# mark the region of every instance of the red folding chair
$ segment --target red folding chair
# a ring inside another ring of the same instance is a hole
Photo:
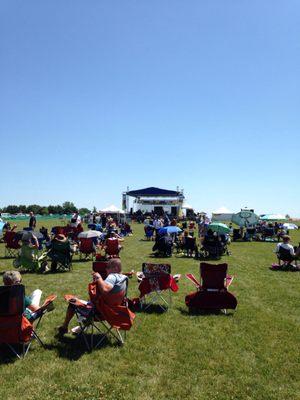
[[[237,300],[233,294],[228,291],[228,288],[233,280],[233,276],[227,275],[228,266],[226,263],[218,264],[200,263],[200,282],[195,278],[193,274],[186,274],[186,277],[196,285],[197,291],[186,296],[185,301],[190,311],[203,310],[224,310],[231,309],[235,310],[237,306]]]
[[[92,255],[92,261],[96,253],[95,245],[94,244],[93,238],[79,238],[79,258],[82,259],[83,255],[87,260],[88,256]]]
[[[115,258],[119,257],[120,248],[118,239],[114,238],[109,238],[106,240],[105,247],[106,245],[105,250],[106,256],[108,256],[110,258]]]
[[[92,265],[92,268],[94,272],[98,272],[101,275],[102,279],[106,279],[107,275],[107,271],[106,270],[108,262],[109,261],[94,261]]]
[[[171,301],[172,299],[171,294],[172,290],[174,292],[178,291],[178,286],[175,278],[171,274],[171,266],[168,264],[163,264],[143,263],[142,268],[142,274],[138,275],[138,280],[140,280],[139,288],[140,294],[140,304],[145,311],[149,307],[155,305],[165,311],[171,306]],[[181,275],[177,275],[177,279],[179,279]]]
[[[126,278],[126,291],[117,293],[105,297],[98,292],[96,283],[89,284],[89,288],[90,302],[83,301],[72,295],[65,295],[65,299],[71,304],[75,312],[80,329],[79,335],[83,337],[87,349],[91,351],[101,345],[106,338],[114,340],[120,345],[124,344],[126,336],[126,332],[131,329],[135,315],[129,308],[126,297],[128,284],[128,278]],[[93,267],[100,273],[103,272],[103,279],[105,275],[103,264],[101,268],[99,264]],[[100,335],[98,337],[94,336],[96,332]],[[88,340],[88,334],[90,331],[90,340]]]
[[[18,239],[17,240],[16,232],[12,231],[6,231],[3,238],[5,243],[5,257],[12,257],[14,258],[18,256],[19,250],[21,247],[21,246]]]
[[[23,315],[24,311],[25,290],[23,285],[14,285],[10,286],[0,286],[0,344],[5,345],[20,359],[26,357],[33,340],[36,339],[42,347],[44,347],[43,343],[37,333],[37,330],[43,316],[47,311],[51,311],[53,308],[53,302],[57,296],[53,295],[49,296],[44,303],[38,310],[34,312],[35,318],[35,326]],[[21,352],[16,349],[19,344],[21,347]]]

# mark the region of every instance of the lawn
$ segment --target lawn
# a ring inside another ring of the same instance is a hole
[[[81,262],[76,255],[71,273],[46,274],[24,274],[23,279],[28,294],[36,288],[42,289],[44,294],[57,293],[56,309],[43,319],[39,331],[47,349],[42,349],[35,342],[24,361],[4,362],[0,363],[0,398],[7,400],[22,398],[50,400],[57,398],[72,400],[81,399],[191,399],[257,399],[300,399],[299,363],[300,359],[300,272],[273,272],[268,269],[275,260],[273,243],[231,243],[232,255],[223,257],[229,265],[229,270],[235,277],[230,290],[237,296],[239,304],[235,314],[190,316],[184,302],[185,295],[194,290],[192,284],[182,275],[179,291],[173,295],[172,309],[165,313],[138,313],[134,326],[128,334],[124,348],[108,344],[90,354],[86,352],[83,344],[71,335],[67,335],[62,342],[55,338],[56,328],[62,323],[66,308],[66,303],[63,298],[64,293],[75,293],[86,299],[91,270],[91,261]],[[134,236],[126,238],[121,256],[124,271],[141,270],[141,262],[153,260],[150,256],[152,243],[143,241],[143,225],[133,224]],[[169,261],[172,266],[172,272],[184,274],[190,272],[199,275],[199,261],[174,255]],[[12,259],[4,259],[4,244],[0,244],[0,273],[12,267]],[[130,298],[138,295],[137,282],[134,277],[130,282]],[[295,245],[300,241],[300,233],[294,231],[291,235]],[[45,221],[44,225],[49,226],[56,222]]]

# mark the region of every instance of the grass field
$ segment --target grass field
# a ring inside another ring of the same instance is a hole
[[[44,294],[57,293],[56,309],[44,318],[39,330],[42,339],[46,345],[45,350],[34,343],[25,361],[1,362],[0,367],[0,398],[4,400],[19,399],[53,399],[57,398],[70,400],[83,399],[197,399],[257,399],[300,399],[300,312],[300,272],[271,272],[268,267],[276,260],[273,253],[275,243],[231,243],[232,256],[222,257],[229,265],[229,270],[235,277],[230,290],[237,296],[239,304],[235,314],[194,316],[188,314],[184,301],[185,295],[194,290],[193,285],[182,276],[179,291],[173,295],[172,309],[165,313],[138,313],[134,326],[128,334],[124,348],[108,344],[92,353],[86,352],[83,344],[71,335],[67,335],[63,341],[59,341],[54,337],[56,327],[62,323],[67,305],[62,297],[66,293],[75,293],[83,298],[87,298],[87,286],[90,279],[91,261],[81,263],[76,255],[71,273],[48,274],[24,274],[23,279],[28,294],[36,288],[42,289]],[[126,238],[121,256],[124,271],[141,270],[141,262],[153,260],[150,256],[152,243],[143,241],[143,225],[133,224],[134,236]],[[199,261],[174,255],[169,261],[172,266],[172,272],[184,274],[190,272],[199,275]],[[4,259],[4,244],[0,244],[0,273],[12,268],[12,259]],[[137,282],[134,277],[130,282],[130,298],[138,295]],[[300,242],[300,233],[292,232],[293,244]]]

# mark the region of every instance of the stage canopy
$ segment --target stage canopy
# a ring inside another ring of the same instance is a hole
[[[175,197],[182,196],[182,192],[177,191],[162,189],[154,187],[149,187],[142,189],[138,190],[134,190],[126,192],[126,195],[134,197],[158,197],[156,196],[163,197]]]

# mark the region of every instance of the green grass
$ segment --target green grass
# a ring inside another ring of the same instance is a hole
[[[299,366],[300,333],[299,294],[300,273],[270,271],[269,267],[275,260],[273,243],[235,243],[231,245],[232,256],[222,258],[229,264],[229,272],[236,275],[230,290],[237,296],[239,304],[235,313],[230,315],[216,315],[192,316],[188,314],[184,301],[185,295],[194,290],[193,285],[182,276],[179,291],[173,295],[172,308],[164,314],[138,313],[134,326],[127,336],[125,346],[121,348],[109,344],[91,353],[85,352],[83,345],[70,335],[61,343],[55,337],[55,328],[62,323],[66,308],[63,296],[66,292],[77,294],[83,298],[87,298],[87,285],[90,280],[91,262],[74,262],[72,272],[49,275],[23,274],[23,280],[28,294],[36,288],[42,289],[44,294],[57,293],[56,309],[44,318],[39,330],[42,339],[46,345],[46,351],[34,343],[25,361],[17,361],[0,364],[0,398],[7,400],[19,398],[28,399],[137,399],[240,399],[300,399]],[[153,260],[150,256],[152,243],[143,241],[143,225],[134,224],[134,236],[126,238],[121,256],[124,271],[141,270],[141,262]],[[199,273],[199,261],[174,256],[167,261],[171,263],[173,273]],[[0,273],[12,267],[12,259],[4,259],[4,245],[0,243]],[[130,297],[138,296],[136,278],[130,281]],[[294,244],[300,242],[300,234],[292,232]]]

